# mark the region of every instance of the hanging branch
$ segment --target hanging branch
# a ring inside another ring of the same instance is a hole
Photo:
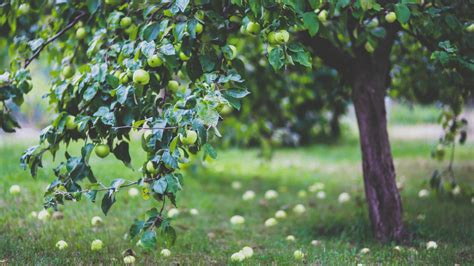
[[[80,21],[79,20],[87,14],[85,11],[81,11],[81,13],[72,20],[66,27],[62,29],[56,34],[52,37],[50,38],[39,47],[32,56],[25,61],[24,68],[27,68],[32,61],[39,56],[40,52],[49,44],[61,36],[76,24]]]

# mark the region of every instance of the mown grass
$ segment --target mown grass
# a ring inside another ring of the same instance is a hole
[[[301,249],[306,255],[306,263],[313,264],[345,265],[364,264],[433,264],[446,265],[474,263],[474,212],[469,197],[437,197],[433,195],[426,199],[418,199],[417,192],[426,187],[430,174],[439,164],[428,157],[433,143],[397,142],[392,144],[399,178],[404,184],[402,195],[405,211],[405,221],[412,235],[399,252],[392,250],[395,244],[381,245],[372,239],[364,198],[358,142],[354,140],[347,140],[335,146],[321,145],[307,148],[278,150],[271,162],[260,160],[256,150],[236,150],[220,151],[218,160],[186,175],[185,186],[178,199],[178,206],[182,213],[172,222],[179,233],[176,245],[171,248],[172,257],[161,258],[158,251],[143,251],[125,236],[133,219],[159,203],[130,197],[123,190],[106,218],[101,212],[99,203],[93,204],[84,200],[79,203],[67,203],[63,209],[64,219],[42,222],[29,216],[29,212],[41,210],[43,188],[53,179],[51,167],[55,164],[48,158],[36,181],[19,168],[18,157],[27,145],[18,141],[0,146],[0,260],[12,265],[35,264],[122,264],[122,251],[131,247],[137,252],[137,264],[178,264],[189,265],[230,264],[230,255],[245,246],[254,247],[255,257],[245,261],[244,265],[297,265],[292,255],[294,250]],[[118,178],[135,179],[140,175],[121,165],[111,157],[105,159],[91,158],[96,175],[103,180]],[[474,165],[472,158],[474,150],[472,145],[457,149],[455,175],[465,183],[472,185]],[[327,198],[322,200],[309,193],[306,198],[298,198],[297,193],[315,182],[324,182]],[[279,209],[286,209],[289,215],[273,228],[264,228],[264,221]],[[238,213],[246,218],[245,225],[238,227],[231,226],[229,218]],[[90,252],[90,242],[98,238],[104,242],[105,248],[98,252]],[[279,197],[272,201],[263,200],[263,193],[269,189],[279,190]],[[249,188],[257,193],[256,199],[250,202],[241,201],[241,196]],[[132,150],[134,164],[137,169],[144,156],[138,147]],[[105,225],[97,229],[91,228],[90,219],[97,215],[103,218]],[[13,184],[19,184],[24,192],[18,197],[11,196],[7,190]],[[305,204],[307,212],[299,217],[290,210],[297,203]],[[336,199],[341,192],[350,192],[352,201],[340,205]],[[69,247],[62,251],[55,249],[55,243],[62,239],[68,242]],[[438,250],[426,251],[426,241],[438,242]],[[242,190],[233,190],[230,183],[237,180],[242,183]],[[196,207],[201,214],[192,216],[186,211]],[[365,247],[372,249],[368,255],[360,255],[359,250]],[[322,240],[322,245],[315,247],[309,243],[314,239]],[[285,239],[290,233],[296,237],[296,242],[289,242]],[[416,218],[421,214],[426,216],[423,221]],[[77,153],[77,146],[70,149]]]

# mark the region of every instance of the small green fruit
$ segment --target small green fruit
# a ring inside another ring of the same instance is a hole
[[[261,27],[259,23],[255,22],[250,22],[247,24],[246,31],[250,34],[251,34],[255,35],[260,33]]]
[[[172,93],[176,93],[179,87],[179,85],[178,81],[172,80],[171,79],[168,83],[167,88],[168,86],[169,91],[174,92]]]
[[[183,61],[188,61],[190,58],[191,57],[185,54],[185,53],[181,51],[179,54],[179,58]]]
[[[20,14],[23,15],[25,15],[29,13],[31,9],[29,4],[28,3],[24,3],[20,5],[18,9]]]
[[[66,129],[71,130],[73,130],[77,128],[77,124],[75,122],[75,117],[71,115],[70,115],[68,116],[67,116],[65,124]]]
[[[155,54],[156,55],[152,55],[149,59],[148,57],[147,62],[149,66],[155,68],[153,67],[158,67],[162,65],[163,63],[162,59],[157,55]]]
[[[195,27],[196,34],[201,34],[203,31],[203,25],[201,23],[197,23],[196,28]]]
[[[233,45],[228,45],[229,48],[231,52],[230,54],[226,53],[224,53],[224,56],[227,58],[225,59],[231,60],[235,59],[235,58],[237,55],[237,50],[235,46]]]
[[[267,35],[267,39],[269,43],[269,44],[274,45],[278,44],[275,37],[276,36],[276,32],[271,32]]]
[[[392,23],[396,21],[397,17],[395,12],[388,12],[390,13],[386,14],[385,19],[388,23]]]
[[[373,18],[367,25],[368,28],[374,28],[378,27],[379,23],[378,19],[377,18]]]
[[[105,3],[109,5],[116,5],[120,4],[121,0],[105,0]]]
[[[110,152],[110,149],[108,145],[104,144],[100,144],[96,146],[94,150],[95,150],[96,155],[101,158],[104,158],[108,156]]]
[[[137,69],[133,74],[133,82],[137,84],[144,85],[148,84],[150,80],[150,76],[148,72],[142,69]]]
[[[364,46],[365,50],[369,53],[373,53],[375,49],[374,48],[369,42],[366,42]]]
[[[67,79],[72,77],[74,75],[75,71],[73,67],[69,65],[68,65],[64,67],[62,73],[64,77],[65,78]]]
[[[466,26],[466,31],[470,33],[474,32],[474,23],[470,24],[467,28]]]
[[[229,17],[229,21],[233,23],[241,23],[241,17],[240,17],[236,15],[233,15]]]
[[[77,29],[76,32],[76,38],[80,40],[84,39],[86,36],[86,32],[84,28],[82,27],[81,27]]]
[[[327,17],[328,13],[326,10],[321,10],[323,11],[319,12],[318,17],[319,21],[323,22],[323,23],[327,21]]]
[[[129,82],[129,78],[127,73],[121,73],[119,78],[121,83],[121,84],[125,84]]]
[[[157,170],[154,165],[152,161],[148,161],[146,165],[146,169],[148,173],[152,174],[156,174],[157,172]]]
[[[287,43],[289,39],[289,35],[288,31],[284,30],[279,30],[281,31],[276,32],[274,38],[275,36],[275,41],[279,44]]]
[[[132,20],[131,18],[127,16],[128,17],[123,17],[120,21],[120,26],[125,29],[126,28],[127,28],[132,24]]]
[[[180,135],[180,140],[183,144],[187,145],[191,145],[195,143],[197,140],[197,132],[193,130],[187,130],[186,132],[186,136],[182,135]]]

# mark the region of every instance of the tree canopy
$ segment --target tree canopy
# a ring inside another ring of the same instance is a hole
[[[39,145],[29,148],[21,158],[22,165],[35,176],[45,154],[49,153],[54,157],[60,146],[77,140],[84,145],[81,154],[66,154],[67,160],[54,167],[55,178],[48,187],[45,196],[45,207],[56,207],[65,201],[86,198],[93,201],[100,195],[103,212],[107,215],[121,187],[141,186],[144,200],[152,198],[163,205],[149,210],[145,219],[135,221],[130,230],[131,237],[141,235],[141,242],[147,247],[156,246],[158,237],[168,245],[174,241],[175,233],[168,219],[162,213],[166,200],[175,205],[177,192],[182,188],[183,177],[180,171],[191,155],[202,151],[203,158],[216,158],[216,152],[208,140],[220,134],[217,126],[227,108],[241,109],[241,99],[249,94],[243,71],[249,64],[256,68],[254,80],[258,84],[261,73],[266,76],[268,69],[260,69],[257,62],[264,57],[276,73],[268,76],[300,73],[314,80],[326,69],[337,71],[339,85],[353,88],[352,93],[340,93],[341,101],[345,102],[366,91],[357,89],[362,76],[372,85],[368,73],[372,73],[388,89],[390,77],[394,79],[393,94],[414,95],[422,101],[440,100],[453,106],[454,118],[459,113],[462,100],[472,92],[474,30],[472,22],[473,1],[445,1],[307,0],[254,1],[236,0],[219,1],[207,0],[155,0],[21,1],[13,0],[0,3],[0,19],[1,43],[9,45],[10,68],[0,77],[0,123],[4,131],[11,132],[19,125],[11,115],[10,105],[22,105],[24,95],[34,88],[28,70],[29,63],[41,57],[51,66],[51,88],[47,96],[57,115],[52,124],[42,131]],[[90,166],[89,159],[94,150],[99,157],[105,157],[110,152],[130,168],[129,139],[132,131],[142,132],[142,146],[148,157],[139,170],[141,176],[135,180],[116,179],[110,184],[103,184]],[[432,83],[426,71],[438,74],[450,87],[433,86],[433,93],[420,92],[427,86],[411,86],[419,82]],[[249,40],[248,44],[238,45],[236,39]],[[394,45],[396,58],[389,58]],[[424,66],[424,71],[415,70],[417,66]],[[390,76],[391,60],[395,68]],[[359,74],[361,69],[370,69],[364,74]],[[328,85],[325,90],[329,91],[334,88]],[[303,106],[303,114],[310,106]]]

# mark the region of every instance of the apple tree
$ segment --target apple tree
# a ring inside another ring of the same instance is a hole
[[[304,67],[311,68],[315,59],[320,60],[325,66],[336,70],[346,88],[351,88],[344,98],[353,102],[358,121],[366,197],[375,238],[382,241],[401,240],[406,232],[402,219],[402,205],[395,181],[395,173],[388,135],[384,100],[390,87],[390,74],[396,58],[391,61],[392,48],[405,44],[405,36],[428,51],[436,71],[456,78],[461,86],[435,89],[449,96],[437,100],[462,99],[472,91],[473,57],[472,1],[360,0],[254,0],[195,0],[147,0],[27,1],[12,0],[0,4],[0,29],[9,46],[10,68],[2,74],[0,81],[0,123],[5,131],[12,131],[19,126],[11,115],[10,106],[22,104],[23,95],[33,88],[27,66],[40,56],[51,65],[51,88],[47,96],[58,117],[42,131],[39,145],[29,148],[21,158],[22,165],[29,168],[34,177],[46,152],[55,155],[60,146],[76,141],[84,145],[80,154],[65,153],[66,160],[53,169],[55,177],[45,193],[45,207],[55,207],[65,201],[86,198],[93,201],[100,196],[104,214],[110,210],[121,188],[140,185],[144,198],[158,200],[161,205],[148,211],[145,220],[136,220],[130,228],[131,237],[139,235],[144,246],[153,247],[159,242],[172,243],[175,235],[169,220],[162,213],[166,201],[176,205],[176,193],[181,189],[183,178],[180,169],[190,155],[202,151],[204,157],[216,157],[215,151],[208,141],[211,137],[220,135],[217,126],[221,118],[220,112],[229,107],[240,109],[242,100],[248,93],[240,66],[245,65],[246,51],[237,57],[237,48],[228,41],[231,37],[248,38],[261,43],[255,46],[262,57],[281,75]],[[141,132],[143,147],[148,159],[142,163],[141,176],[136,180],[115,179],[111,184],[104,184],[89,165],[89,159],[93,151],[101,158],[111,154],[130,167],[129,140],[131,131]]]

